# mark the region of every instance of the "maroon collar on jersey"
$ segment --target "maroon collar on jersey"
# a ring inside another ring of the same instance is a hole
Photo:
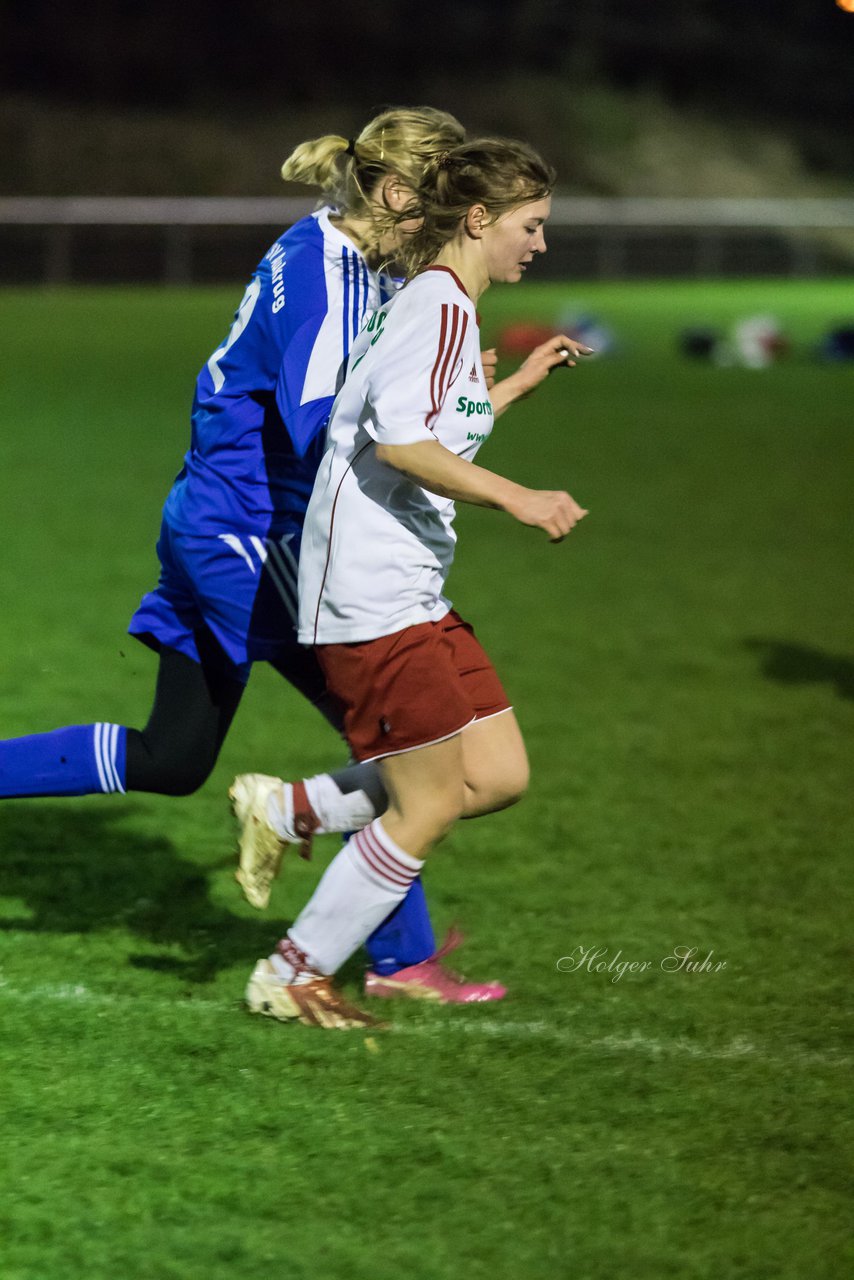
[[[423,268],[423,272],[432,271],[442,271],[450,274],[464,295],[471,300],[463,284],[456,273],[449,266],[434,264]]]
[[[455,272],[449,267],[442,265],[434,264],[424,268],[417,274],[422,274],[427,271],[443,271],[450,274],[464,295],[471,300],[464,286]],[[476,310],[475,315],[476,324],[480,329],[481,321],[481,314]]]

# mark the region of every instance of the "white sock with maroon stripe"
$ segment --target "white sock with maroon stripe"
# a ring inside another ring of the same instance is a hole
[[[347,843],[328,867],[312,897],[288,933],[288,937],[307,958],[313,970],[331,975],[344,963],[403,899],[424,863],[401,850],[383,829],[380,819],[376,819]],[[277,952],[270,961],[282,978],[293,980],[295,969]]]
[[[302,835],[296,820],[307,803],[316,822],[312,824],[315,834],[335,833],[360,830],[386,809],[387,798],[376,764],[354,764],[333,774],[321,774],[304,781],[303,799],[300,795],[300,784],[286,783],[270,792],[267,802],[267,819],[280,837],[293,841]]]

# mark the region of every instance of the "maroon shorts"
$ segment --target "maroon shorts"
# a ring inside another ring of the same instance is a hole
[[[315,649],[330,692],[340,700],[345,710],[344,728],[355,759],[365,761],[414,749],[451,737],[473,721],[507,710],[511,707],[497,674],[469,624],[452,611],[439,621],[419,624],[378,639],[357,643],[320,645]]]

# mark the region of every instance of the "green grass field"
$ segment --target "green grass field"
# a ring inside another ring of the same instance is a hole
[[[483,300],[486,340],[511,316],[549,318],[565,304],[593,307],[620,335],[621,354],[557,375],[503,420],[479,460],[534,485],[567,487],[592,514],[559,548],[494,512],[463,511],[451,595],[477,625],[514,698],[533,761],[532,791],[517,809],[462,826],[433,859],[425,879],[439,929],[458,919],[470,934],[459,968],[505,980],[512,993],[501,1006],[459,1009],[389,1006],[394,1029],[369,1037],[282,1026],[241,1012],[244,980],[302,903],[336,845],[325,839],[312,866],[288,864],[266,917],[245,906],[232,879],[233,832],[224,793],[234,772],[249,767],[300,776],[341,760],[340,744],[265,668],[256,673],[214,776],[197,796],[5,802],[0,808],[0,1068],[2,1075],[0,1262],[1,1280],[480,1280],[838,1280],[851,1271],[851,894],[854,635],[850,594],[854,369],[818,367],[807,353],[826,323],[854,314],[854,285],[753,283],[524,286]],[[241,288],[226,290],[3,291],[0,607],[0,734],[9,736],[98,719],[138,724],[147,717],[155,660],[123,631],[140,595],[154,584],[160,506],[185,448],[194,374],[224,333]],[[791,359],[766,373],[693,364],[675,355],[675,333],[691,321],[723,322],[758,311],[778,314],[795,338]],[[647,967],[623,973],[557,962],[589,951]],[[679,947],[696,948],[701,972],[661,965]],[[348,992],[358,993],[358,964],[344,972]]]

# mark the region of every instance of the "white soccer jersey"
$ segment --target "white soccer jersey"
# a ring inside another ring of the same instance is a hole
[[[454,553],[454,502],[431,493],[376,457],[376,444],[401,445],[434,440],[470,461],[492,430],[493,416],[480,357],[476,309],[453,271],[435,266],[421,273],[386,305],[371,314],[352,348],[347,376],[332,409],[325,452],[307,512],[300,558],[300,639],[305,645],[365,641],[445,616],[451,606],[442,592]]]

